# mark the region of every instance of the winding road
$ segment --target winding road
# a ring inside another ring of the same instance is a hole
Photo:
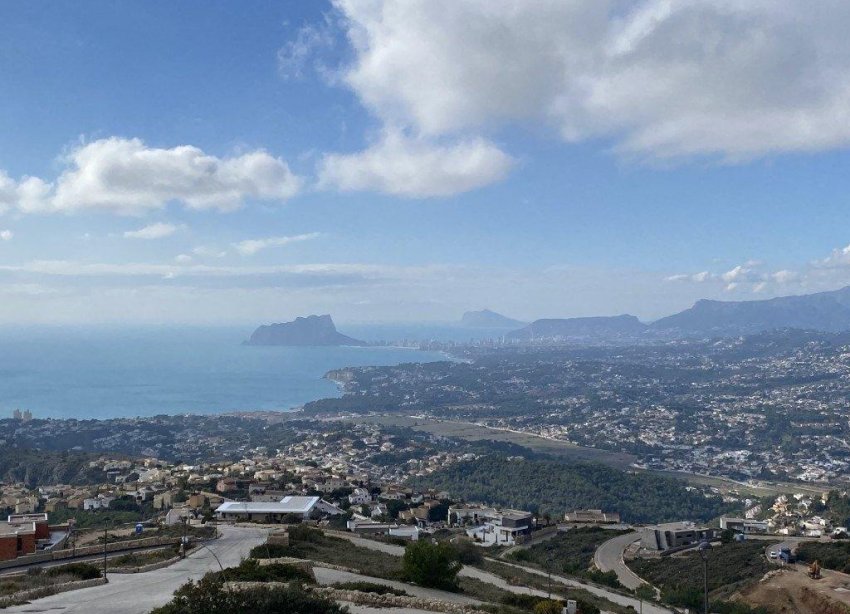
[[[624,586],[633,590],[643,584],[643,580],[628,568],[623,559],[623,553],[631,544],[640,539],[640,533],[632,532],[612,538],[599,546],[594,555],[594,563],[598,569],[604,572],[614,571],[620,583]]]

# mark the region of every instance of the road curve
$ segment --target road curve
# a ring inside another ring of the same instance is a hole
[[[612,538],[599,546],[594,555],[594,563],[598,569],[604,572],[611,571],[615,572],[620,583],[624,586],[633,590],[645,582],[627,567],[623,558],[623,554],[627,547],[640,538],[640,533],[633,532]]]
[[[217,559],[223,567],[235,566],[248,555],[251,548],[265,542],[269,530],[258,528],[220,526],[221,537],[196,549],[185,559],[165,568],[140,574],[110,575],[108,584],[64,593],[36,600],[28,604],[7,608],[3,614],[33,613],[60,614],[146,614],[152,609],[165,604],[170,600],[175,590],[190,579],[198,579],[208,572],[220,569]]]

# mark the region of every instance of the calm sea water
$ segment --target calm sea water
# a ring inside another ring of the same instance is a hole
[[[329,370],[346,366],[388,365],[446,359],[440,353],[394,348],[322,348],[248,347],[240,344],[252,331],[244,328],[73,329],[22,329],[0,328],[0,416],[10,416],[14,408],[29,409],[35,417],[76,418],[104,418],[186,413],[212,413],[240,410],[288,410],[315,399],[340,395],[335,384],[321,378]],[[339,327],[343,332],[369,340],[396,338],[397,330],[361,327]],[[465,339],[468,333],[455,330],[445,335],[419,334],[408,326],[409,338],[419,337],[447,339],[456,334]]]

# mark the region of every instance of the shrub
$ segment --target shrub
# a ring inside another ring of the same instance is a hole
[[[534,607],[534,614],[561,614],[563,606],[560,601],[546,599],[538,602]]]
[[[312,583],[313,579],[309,573],[300,566],[282,563],[260,566],[256,560],[248,559],[236,567],[227,569],[223,572],[215,573],[229,581],[264,582],[281,582],[296,581],[308,583]]]
[[[240,591],[229,591],[224,589],[222,580],[213,574],[208,574],[197,583],[190,582],[179,589],[170,603],[154,610],[150,614],[232,614],[238,612],[249,612],[253,614],[277,614],[283,612],[287,614],[344,614],[347,610],[333,602],[313,595],[294,585],[284,589],[271,589],[263,588]]]
[[[48,568],[44,573],[49,576],[72,575],[81,580],[87,580],[101,577],[101,569],[97,566],[86,563],[71,563],[71,564],[55,567]]]
[[[420,540],[407,546],[403,559],[403,575],[407,580],[422,586],[436,588],[453,591],[457,590],[457,576],[462,566],[457,559],[457,551],[447,543],[432,543],[424,540]]]
[[[462,564],[469,565],[481,563],[484,559],[481,548],[476,546],[471,540],[463,538],[465,539],[459,539],[454,545],[459,560]]]
[[[502,603],[511,606],[532,611],[540,602],[546,600],[544,598],[528,594],[513,593],[509,593],[502,598]]]
[[[315,543],[320,542],[324,534],[321,530],[310,527],[306,525],[300,524],[289,527],[287,531],[291,545],[298,542]]]

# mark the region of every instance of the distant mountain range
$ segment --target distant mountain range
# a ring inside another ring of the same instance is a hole
[[[634,316],[630,315],[621,315],[606,317],[584,317],[561,319],[543,319],[537,320],[521,329],[509,333],[506,337],[510,340],[528,340],[552,338],[562,338],[567,339],[633,337],[644,333],[648,327]]]
[[[733,301],[699,300],[689,309],[660,319],[650,324],[644,324],[632,315],[557,319],[541,319],[508,334],[507,339],[520,341],[550,339],[589,339],[610,340],[628,338],[699,336],[704,337],[750,334],[780,329],[796,329],[829,332],[850,331],[850,286],[839,290],[753,301]]]
[[[517,328],[525,325],[527,323],[513,319],[487,309],[477,311],[469,311],[463,314],[461,321],[461,326],[472,328]]]
[[[805,295],[779,297],[771,299],[750,301],[731,301],[699,300],[690,308],[652,323],[653,330],[689,335],[732,335],[752,333],[782,328],[792,328],[831,332],[850,330],[850,286],[837,290]]]
[[[307,317],[299,317],[291,322],[264,325],[257,328],[246,343],[246,345],[269,346],[365,346],[365,342],[347,336],[338,332],[330,315],[312,315]]]

